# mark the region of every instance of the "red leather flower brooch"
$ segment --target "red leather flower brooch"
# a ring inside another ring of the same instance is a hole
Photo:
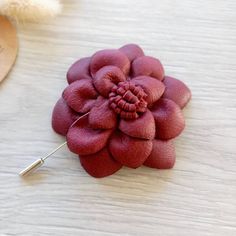
[[[117,50],[109,49],[96,52],[92,57],[80,59],[72,65],[67,74],[68,86],[55,106],[52,117],[52,127],[58,133],[66,136],[69,149],[74,153],[78,154],[82,165],[89,174],[95,177],[104,177],[113,174],[123,166],[134,168],[144,165],[150,167],[160,169],[172,168],[175,161],[175,152],[172,140],[183,131],[185,123],[182,110],[191,98],[191,92],[185,84],[178,80],[171,77],[165,76],[163,66],[159,60],[149,56],[145,56],[143,51],[138,45],[128,44]]]

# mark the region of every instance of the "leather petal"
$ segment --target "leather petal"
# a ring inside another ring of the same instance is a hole
[[[137,58],[145,55],[144,54],[144,53],[142,49],[138,45],[134,44],[129,44],[125,45],[119,49],[121,51],[129,58],[130,62],[131,62]]]
[[[63,97],[71,108],[80,113],[85,113],[89,111],[93,106],[95,103],[98,96],[98,94],[94,87],[93,88],[92,80],[82,79],[84,80],[79,80],[72,83],[65,89],[63,93]]]
[[[126,80],[126,78],[124,74],[118,67],[114,66],[104,66],[98,71],[97,72],[93,80],[93,83],[95,87],[100,94],[105,97],[108,97],[110,92],[111,92],[112,87],[120,82],[122,82]]]
[[[83,58],[75,62],[69,69],[67,73],[67,80],[69,84],[77,80],[84,79],[91,79],[90,70],[89,71],[90,61],[90,57],[85,57],[87,58]]]
[[[63,98],[60,98],[56,104],[53,110],[52,117],[52,126],[53,128],[57,133],[65,136],[67,133],[69,128],[75,120],[79,118],[78,114],[68,106]]]
[[[151,110],[153,114],[155,120],[156,128],[156,137],[164,140],[174,138],[180,134],[183,130],[185,126],[185,121],[181,110],[179,106],[171,100],[167,99],[159,99],[154,105]]]
[[[138,118],[133,120],[129,120],[121,119],[119,126],[119,129],[124,133],[132,137],[144,139],[153,139],[155,136],[155,123],[154,118],[150,110],[148,110]]]
[[[176,158],[174,145],[172,140],[168,140],[166,141],[154,139],[153,142],[153,146],[152,151],[150,155],[146,160],[144,163],[144,165],[152,168],[163,169],[168,169],[173,167],[175,162],[175,158]]]
[[[115,127],[117,122],[117,115],[113,110],[109,108],[109,102],[108,100],[101,97],[99,97],[98,100],[95,105],[91,110],[89,114],[89,121],[90,127],[94,128],[95,129],[110,129]]]
[[[167,76],[164,77],[163,83],[165,84],[166,88],[164,94],[163,93],[163,98],[166,98],[172,100],[178,105],[181,107],[179,108],[184,108],[187,104],[191,98],[191,92],[189,88],[181,81],[171,77]]]
[[[146,100],[149,103],[147,104],[151,104],[155,102],[163,95],[165,88],[164,84],[160,81],[152,77],[148,76],[140,76],[133,78],[131,81],[135,83],[135,85],[138,85],[142,87],[148,96]]]
[[[131,137],[121,132],[117,132],[112,135],[110,139],[109,145],[109,149],[114,159],[115,159],[122,164],[128,167],[132,168],[136,168],[142,165],[147,158],[150,154],[152,149],[152,141],[150,140],[145,140],[134,138]]]
[[[97,52],[92,56],[90,64],[90,71],[93,77],[95,77],[96,72],[105,66],[112,65],[117,67],[120,68],[123,73],[127,75],[129,73],[130,67],[130,62],[126,55],[120,51],[115,49],[105,49],[107,50],[102,50]]]
[[[160,61],[157,59],[153,57],[147,56],[141,56],[143,57],[138,57],[137,59],[133,61],[132,66],[132,77],[134,77],[142,75],[150,76],[155,78],[161,81],[162,80],[164,79],[164,69]]]
[[[86,115],[86,116],[82,118],[71,127],[70,128],[67,134],[67,140],[68,148],[73,152],[80,155],[87,155],[95,153],[99,151],[105,147],[110,136],[113,130],[112,129],[104,130],[96,129],[92,129],[89,125],[88,119],[88,115]]]
[[[79,156],[81,164],[86,171],[87,173],[96,178],[100,178],[108,176],[113,174],[122,168],[122,164],[121,164],[113,159],[107,148],[105,147],[100,151],[94,154],[84,156],[82,155]]]

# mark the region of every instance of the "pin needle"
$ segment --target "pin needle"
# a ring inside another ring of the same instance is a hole
[[[29,174],[37,169],[42,166],[47,158],[48,158],[56,152],[61,148],[67,144],[67,141],[63,143],[57,147],[45,156],[41,158],[38,159],[34,162],[28,166],[18,174],[21,176],[25,176]],[[79,120],[89,114],[89,112],[85,114],[78,118],[71,126],[71,127],[76,124]]]
[[[32,172],[37,169],[44,164],[45,160],[52,155],[61,148],[67,144],[67,142],[65,142],[63,143],[53,150],[48,154],[47,155],[43,157],[38,159],[34,162],[28,166],[18,174],[21,176],[24,176]]]

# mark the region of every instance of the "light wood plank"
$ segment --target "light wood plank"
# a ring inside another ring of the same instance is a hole
[[[53,21],[39,25],[34,24],[18,25],[20,49],[16,65],[6,80],[0,84],[0,129],[1,135],[0,150],[0,235],[160,235],[236,235],[236,147],[236,44],[236,2],[232,0],[183,1],[161,0],[122,0],[118,1],[100,0],[69,0],[64,2],[64,13]],[[193,91],[193,99],[185,111],[187,126],[184,133],[176,140],[177,162],[173,170],[158,171],[142,167],[136,170],[123,169],[113,176],[99,180],[90,177],[85,173],[76,157],[65,148],[57,153],[46,165],[35,174],[23,182],[16,173],[29,163],[57,146],[63,139],[54,133],[50,127],[51,111],[66,84],[65,75],[68,66],[77,58],[87,56],[99,49],[119,47],[128,42],[135,42],[141,45],[148,54],[160,58],[166,69],[166,73],[185,81]]]

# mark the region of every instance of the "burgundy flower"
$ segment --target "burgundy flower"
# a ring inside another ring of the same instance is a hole
[[[52,125],[56,132],[66,136],[69,149],[74,153],[78,154],[82,165],[89,174],[95,177],[104,177],[112,174],[119,170],[123,165],[132,168],[136,168],[142,165],[154,168],[163,169],[172,168],[175,161],[175,152],[172,139],[176,137],[184,130],[185,122],[181,109],[185,107],[191,97],[191,93],[185,84],[178,80],[164,75],[164,68],[158,59],[145,55],[140,47],[134,44],[128,44],[117,50],[100,50],[90,58],[84,58],[74,63],[68,71],[67,78],[69,85],[64,91],[53,112]],[[75,122],[83,114],[82,118]]]

